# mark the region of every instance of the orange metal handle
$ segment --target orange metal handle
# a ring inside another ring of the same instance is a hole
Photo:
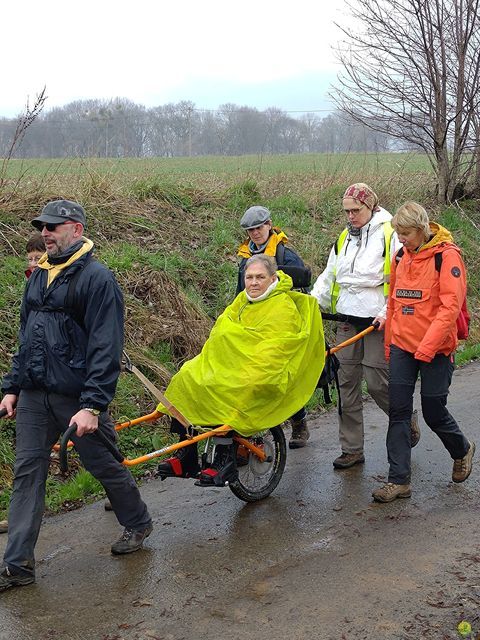
[[[366,335],[370,333],[376,329],[376,326],[372,325],[364,330],[341,343],[329,349],[326,353],[327,357],[329,353],[335,353],[345,347],[355,343]]]

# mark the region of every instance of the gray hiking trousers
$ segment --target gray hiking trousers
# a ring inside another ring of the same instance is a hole
[[[388,417],[389,406],[388,383],[388,365],[385,360],[384,349],[384,331],[373,331],[355,343],[340,350],[337,354],[340,364],[338,373],[341,399],[342,413],[339,417],[339,437],[342,453],[362,453],[364,446],[364,431],[362,389],[362,379],[365,379],[369,394]],[[347,322],[338,327],[336,336],[337,344],[344,341],[358,333],[355,327]]]
[[[34,574],[34,548],[39,534],[45,503],[45,489],[52,445],[68,427],[70,419],[79,409],[78,399],[36,390],[23,390],[18,397],[16,424],[16,455],[13,490],[10,502],[8,540],[3,564],[15,572]],[[146,506],[142,500],[134,479],[125,466],[118,462],[94,434],[88,434],[79,438],[73,435],[72,440],[84,466],[103,486],[118,520],[122,526],[142,531],[150,525],[151,519]],[[99,415],[99,428],[115,442],[116,435],[108,411]]]

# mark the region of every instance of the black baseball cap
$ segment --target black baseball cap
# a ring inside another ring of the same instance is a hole
[[[86,215],[82,206],[75,202],[67,200],[56,200],[50,202],[45,205],[40,216],[32,220],[32,225],[38,229],[41,230],[44,223],[61,224],[70,221],[81,223],[85,228],[86,224]]]

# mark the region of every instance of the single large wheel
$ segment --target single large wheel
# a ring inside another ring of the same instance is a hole
[[[287,453],[285,436],[281,427],[277,426],[254,435],[249,438],[255,445],[263,449],[267,457],[266,461],[262,462],[258,457],[248,451],[245,463],[238,466],[238,479],[229,484],[231,491],[239,498],[247,502],[253,502],[264,499],[271,494],[278,484],[283,474],[286,462]]]

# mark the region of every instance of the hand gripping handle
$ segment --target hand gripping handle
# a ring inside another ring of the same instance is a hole
[[[60,470],[64,473],[68,473],[68,445],[72,435],[74,434],[77,428],[77,424],[73,422],[64,433],[61,439],[60,444],[59,458],[60,466]],[[107,449],[108,449],[115,459],[121,463],[124,461],[124,457],[111,440],[104,434],[100,428],[91,434],[99,438]]]

